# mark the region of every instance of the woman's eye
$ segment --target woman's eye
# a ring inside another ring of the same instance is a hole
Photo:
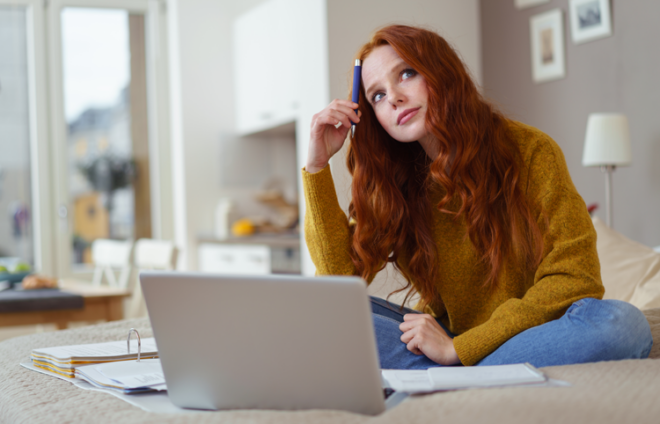
[[[401,76],[404,80],[412,77],[416,75],[417,73],[415,70],[411,69],[406,69],[402,72]]]
[[[372,102],[375,103],[382,99],[383,95],[384,97],[383,93],[375,93],[372,98]]]

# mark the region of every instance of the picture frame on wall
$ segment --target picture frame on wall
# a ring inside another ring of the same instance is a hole
[[[530,32],[532,71],[533,82],[538,83],[560,79],[566,77],[565,61],[563,15],[561,9],[553,9],[553,10],[530,17]]]
[[[527,8],[550,2],[550,0],[514,0],[515,7],[518,9],[523,9]]]
[[[575,44],[578,44],[610,36],[612,35],[611,14],[609,0],[570,0],[569,6],[570,12],[571,29],[572,39]]]

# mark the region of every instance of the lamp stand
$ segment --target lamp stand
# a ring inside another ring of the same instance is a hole
[[[612,217],[612,173],[616,170],[616,165],[602,165],[600,168],[602,173],[606,173],[606,223],[609,228],[613,228]]]

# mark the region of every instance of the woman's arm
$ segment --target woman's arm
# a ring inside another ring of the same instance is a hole
[[[304,220],[305,238],[313,261],[317,268],[316,275],[356,275],[356,270],[350,257],[351,239],[348,220],[345,214],[339,205],[329,165],[318,172],[313,174],[303,170],[303,187],[306,205],[306,211]]]
[[[356,270],[350,257],[351,239],[348,220],[338,203],[334,184],[328,163],[331,157],[340,150],[348,134],[352,122],[359,122],[359,117],[353,110],[358,105],[346,100],[335,100],[313,117],[312,121],[307,165],[303,171],[303,187],[306,205],[306,212],[304,220],[305,238],[313,261],[317,268],[317,275],[356,275]]]
[[[572,303],[586,297],[602,298],[604,291],[600,275],[600,267],[596,246],[596,234],[585,204],[572,183],[562,151],[550,137],[542,135],[535,144],[535,148],[529,160],[527,194],[538,217],[538,222],[542,230],[544,243],[543,258],[534,275],[533,286],[520,298],[510,298],[495,310],[488,321],[454,338],[454,346],[462,363],[466,365],[473,365],[495,350],[512,337],[528,329],[561,317]]]

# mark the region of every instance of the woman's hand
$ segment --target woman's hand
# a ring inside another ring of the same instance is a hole
[[[335,99],[324,109],[313,116],[311,127],[311,134],[306,168],[307,172],[314,173],[324,168],[328,163],[331,157],[339,151],[343,145],[351,126],[351,122],[358,123],[360,119],[353,109],[357,109],[358,105],[350,101]],[[341,126],[336,126],[341,123]]]
[[[404,322],[400,324],[399,329],[404,333],[401,337],[401,341],[407,344],[407,348],[415,354],[419,355],[423,354],[435,362],[444,365],[452,365],[460,363],[460,361],[453,345],[453,341],[431,315],[427,314],[406,314],[404,317]]]

